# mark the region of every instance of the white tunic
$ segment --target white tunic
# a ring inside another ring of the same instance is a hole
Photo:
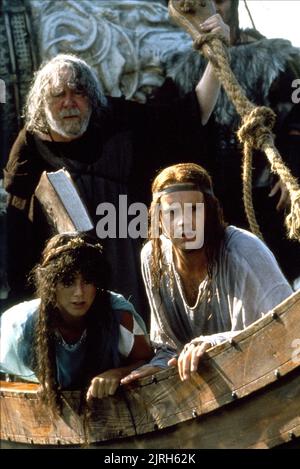
[[[151,330],[150,337],[156,347],[166,345],[180,352],[185,343],[196,337],[215,345],[227,340],[248,326],[292,294],[292,289],[282,273],[273,255],[263,242],[251,233],[232,226],[226,227],[225,238],[220,250],[218,261],[213,269],[212,284],[212,297],[206,308],[201,294],[206,285],[207,278],[199,286],[199,292],[196,304],[191,307],[186,301],[180,277],[175,268],[172,257],[172,245],[168,239],[162,236],[163,260],[174,272],[174,281],[170,283],[170,275],[162,275],[159,292],[153,285],[150,274],[151,243],[149,241],[144,247],[141,254],[143,276],[151,309]],[[151,364],[156,364],[153,358]]]

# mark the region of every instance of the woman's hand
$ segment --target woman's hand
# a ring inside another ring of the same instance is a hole
[[[112,369],[102,373],[94,378],[93,379],[87,392],[87,400],[90,400],[92,398],[96,398],[100,399],[106,397],[110,395],[114,395],[120,383],[122,376],[124,376],[124,372],[122,372],[122,369]]]
[[[183,349],[178,358],[179,359],[173,358],[168,362],[168,366],[178,366],[178,370],[180,378],[183,381],[187,380],[191,378],[191,374],[197,371],[201,359],[204,355],[206,350],[211,347],[211,343],[203,342],[199,343],[199,341],[194,339],[189,343],[186,344]]]

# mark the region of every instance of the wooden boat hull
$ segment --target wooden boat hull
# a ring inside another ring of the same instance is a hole
[[[120,388],[116,395],[102,400],[95,400],[89,427],[89,440],[92,446],[115,449],[149,448],[270,448],[300,437],[300,292],[297,292],[264,317],[239,334],[232,343],[227,342],[210,350],[195,376],[189,382],[181,382],[175,369],[171,369],[143,379],[133,385]],[[78,414],[79,392],[65,392],[63,416],[53,421],[48,412],[41,412],[36,385],[24,383],[1,383],[1,437],[3,446],[18,444],[34,445],[46,445],[51,447],[80,445],[84,443],[83,419]]]

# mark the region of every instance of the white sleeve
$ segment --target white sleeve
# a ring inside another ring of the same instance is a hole
[[[239,332],[258,320],[293,293],[291,288],[281,271],[274,256],[264,243],[253,235],[240,229],[234,241],[225,255],[224,255],[219,267],[222,272],[222,276],[225,280],[222,286],[223,290],[228,292],[227,296],[228,308],[230,312],[231,320],[231,330],[224,332],[200,337],[200,339],[216,345],[233,337]]]
[[[2,314],[0,321],[0,333],[1,337],[0,350],[0,370],[5,373],[14,374],[30,381],[38,382],[38,381],[33,371],[25,365],[19,353],[20,345],[24,340],[24,328],[27,321],[37,309],[39,304],[39,300],[31,300],[14,306]]]
[[[257,320],[292,294],[292,289],[283,275],[273,255],[265,245],[256,238],[252,244],[252,255],[248,251],[248,255],[240,256],[234,260],[234,268],[229,271],[229,281],[234,281],[230,275],[234,275],[235,279],[234,293],[232,296],[233,319],[232,330],[236,330],[243,329]]]
[[[124,356],[124,357],[128,357],[134,345],[135,337],[136,336],[141,335],[145,335],[144,332],[140,326],[137,322],[134,316],[133,314],[132,317],[133,323],[129,330],[126,326],[120,324],[119,342],[118,346],[120,354]]]
[[[173,349],[177,349],[177,344],[171,339],[172,335],[171,331],[168,331],[168,325],[162,322],[162,318],[167,316],[165,315],[164,308],[158,289],[153,287],[150,270],[151,246],[151,242],[148,242],[143,248],[141,252],[141,257],[142,275],[151,311],[150,328],[150,338],[152,345],[155,349],[161,346],[167,346]]]

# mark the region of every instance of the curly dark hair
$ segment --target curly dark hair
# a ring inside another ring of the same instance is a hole
[[[111,309],[107,284],[109,270],[100,245],[89,235],[75,232],[59,234],[49,240],[43,252],[41,262],[32,270],[32,275],[36,288],[36,294],[41,300],[35,327],[34,351],[31,366],[35,371],[42,388],[41,396],[42,402],[50,408],[55,416],[60,413],[61,403],[60,389],[57,379],[55,353],[55,323],[59,313],[56,304],[56,287],[58,282],[68,285],[79,272],[86,281],[95,285],[97,291],[95,299],[85,318],[86,322],[86,332],[87,348],[84,365],[82,370],[83,376],[83,387],[87,386],[93,377],[106,369],[118,366],[118,356],[111,345],[116,341],[110,340],[118,331],[117,320]]]

